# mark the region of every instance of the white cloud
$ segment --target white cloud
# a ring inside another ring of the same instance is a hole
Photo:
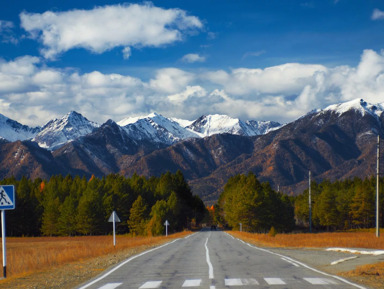
[[[13,33],[14,26],[13,22],[4,20],[0,20],[0,37],[2,42],[7,43],[14,43],[14,44],[18,43],[18,41],[16,37],[14,35],[14,31]]]
[[[184,55],[182,59],[183,62],[191,63],[200,62],[205,62],[206,58],[203,56],[198,55],[200,54],[186,54],[188,55]]]
[[[214,83],[222,85],[226,91],[232,94],[240,96],[254,96],[266,94],[285,94],[289,95],[293,94],[297,94],[302,90],[304,85],[313,82],[314,75],[317,73],[326,71],[328,69],[321,65],[310,65],[294,63],[290,63],[263,69],[256,69],[240,68],[234,69],[229,73],[224,71],[208,72],[204,76]]]
[[[125,47],[122,51],[123,55],[123,58],[127,60],[128,59],[130,58],[131,54],[131,48],[129,47]]]
[[[378,9],[374,9],[374,10],[371,17],[372,20],[383,20],[384,18],[384,12]]]
[[[321,65],[287,64],[261,69],[236,68],[230,71],[208,71],[204,73],[194,73],[175,68],[166,68],[157,70],[152,79],[146,80],[131,76],[114,73],[108,74],[97,71],[83,74],[73,70],[47,67],[40,58],[27,56],[10,61],[0,60],[0,113],[28,125],[41,125],[55,117],[60,117],[71,110],[76,110],[90,119],[101,123],[110,118],[116,120],[135,115],[141,115],[154,111],[170,117],[193,119],[203,114],[221,113],[244,119],[273,120],[284,122],[291,121],[305,114],[315,108],[323,108],[331,104],[342,102],[361,97],[371,103],[384,103],[384,51],[379,52],[364,50],[359,63],[356,67],[344,66],[328,68]]]
[[[164,68],[166,69],[161,69],[157,71],[155,79],[150,80],[150,86],[155,90],[161,92],[170,94],[174,94],[179,92],[185,88],[186,86],[190,85],[195,78],[194,74],[175,68]]]
[[[83,48],[96,53],[102,53],[116,47],[124,47],[123,53],[124,57],[130,56],[130,47],[157,47],[183,40],[183,33],[192,30],[200,29],[204,26],[196,16],[188,16],[185,11],[178,9],[165,9],[156,7],[149,3],[141,5],[135,4],[98,7],[91,10],[73,10],[65,12],[56,12],[48,11],[42,14],[22,12],[20,16],[22,28],[29,32],[32,38],[40,40],[45,47],[40,52],[47,58],[53,59],[59,54],[75,48]]]

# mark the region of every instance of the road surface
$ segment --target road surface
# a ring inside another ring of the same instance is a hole
[[[119,289],[172,288],[206,288],[210,289],[229,288],[290,288],[294,289],[329,288],[339,289],[350,288],[366,288],[339,277],[324,273],[292,259],[265,249],[256,247],[237,239],[222,231],[203,231],[181,239],[178,239],[130,258],[97,278],[83,285],[78,289]]]

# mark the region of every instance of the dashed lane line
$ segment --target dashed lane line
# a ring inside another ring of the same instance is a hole
[[[100,289],[114,289],[118,287],[124,283],[109,283],[99,288]]]
[[[163,281],[149,281],[147,282],[145,282],[141,287],[140,285],[139,289],[144,289],[159,288],[162,282]]]
[[[202,279],[193,279],[189,280],[185,280],[185,281],[182,286],[183,287],[199,287],[201,285]]]
[[[280,278],[264,278],[264,279],[268,284],[269,285],[286,285],[286,283]]]

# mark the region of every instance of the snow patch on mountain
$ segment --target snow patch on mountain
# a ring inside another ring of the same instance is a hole
[[[156,113],[153,113],[149,115],[144,117],[126,118],[118,122],[118,125],[122,126],[128,134],[131,137],[136,140],[149,140],[154,142],[167,144],[170,145],[179,141],[186,139],[199,137],[197,134],[187,129],[182,126],[177,122],[173,120]]]
[[[13,142],[19,140],[24,140],[31,139],[42,129],[39,127],[32,128],[21,124],[16,121],[12,120],[1,114],[0,115],[0,137],[6,140]]]
[[[265,134],[272,129],[276,129],[281,126],[278,122],[264,121],[248,121],[244,122],[239,119],[230,117],[226,115],[214,114],[216,115],[212,115],[202,116],[186,128],[188,128],[198,133],[203,137],[210,136],[216,134],[228,133],[231,134],[247,136],[252,136]]]
[[[78,138],[86,135],[92,132],[96,128],[100,126],[100,125],[87,119],[80,114],[74,111],[73,110],[60,119],[56,119],[49,121],[33,139],[35,141],[39,144],[40,147],[46,148],[50,150],[54,150],[67,143]]]

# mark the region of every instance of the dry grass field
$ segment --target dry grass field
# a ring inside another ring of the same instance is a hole
[[[318,233],[310,234],[306,233],[296,234],[277,234],[273,237],[268,234],[255,234],[243,232],[230,232],[235,236],[249,242],[256,243],[260,245],[278,247],[312,248],[335,247],[358,248],[384,249],[384,230],[381,231],[381,238],[376,238],[374,231],[370,230],[371,231],[344,232],[322,233]]]
[[[32,286],[20,287],[10,285],[13,280],[22,279],[28,279],[29,275],[48,271],[66,264],[85,263],[85,261],[95,259],[102,256],[106,256],[115,257],[122,252],[129,252],[129,254],[133,254],[151,247],[164,243],[173,239],[183,237],[191,233],[189,232],[174,234],[167,237],[163,236],[159,237],[142,237],[120,236],[116,236],[116,249],[113,245],[113,236],[62,237],[7,238],[7,279],[0,281],[0,288],[10,288],[9,285],[13,288],[36,288]],[[99,263],[100,271],[103,269]],[[98,263],[105,261],[100,259]],[[41,288],[51,288],[42,286]],[[77,268],[84,267],[83,265]]]

